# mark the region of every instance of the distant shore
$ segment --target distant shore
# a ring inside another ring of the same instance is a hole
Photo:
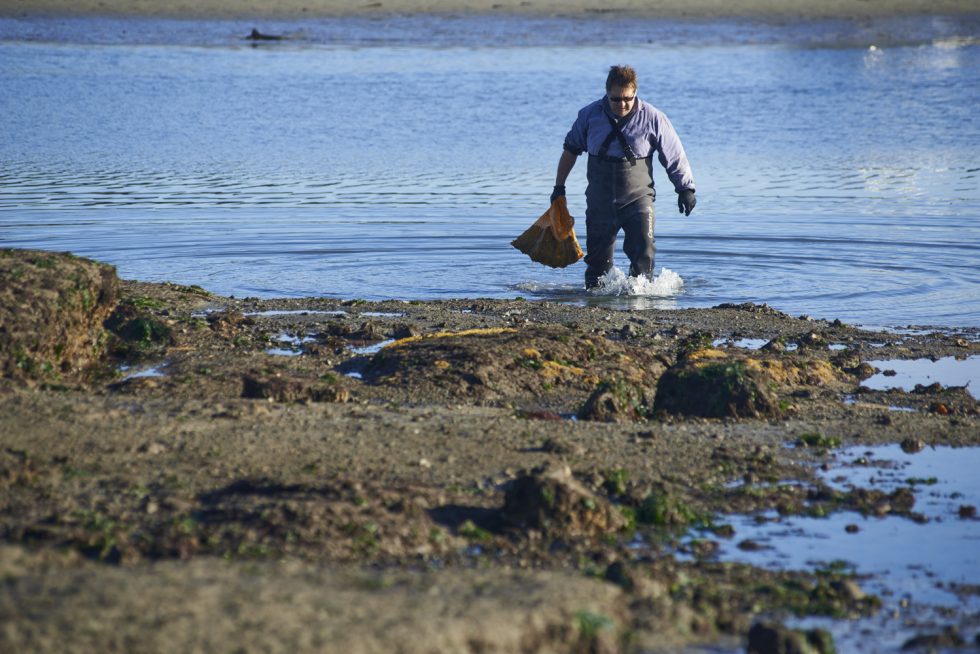
[[[610,0],[600,4],[592,0],[358,0],[352,3],[346,0],[182,0],[171,2],[159,0],[0,0],[0,16],[75,15],[117,15],[190,18],[255,16],[260,17],[343,16],[382,14],[457,13],[496,13],[575,16],[600,15],[633,15],[651,18],[752,18],[785,20],[804,19],[855,19],[918,15],[962,15],[979,13],[976,3],[970,0],[825,0],[817,3],[810,0],[690,0],[680,3],[663,0]]]

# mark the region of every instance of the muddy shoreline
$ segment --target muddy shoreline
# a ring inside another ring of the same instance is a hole
[[[78,368],[63,360],[65,347],[22,346],[0,380],[0,565],[6,586],[0,602],[0,648],[10,651],[56,651],[68,640],[79,650],[288,649],[342,651],[678,651],[702,643],[744,649],[753,625],[816,615],[842,620],[880,614],[884,600],[862,590],[864,580],[845,569],[770,570],[718,560],[717,544],[741,541],[730,517],[774,510],[782,517],[841,513],[923,521],[912,490],[830,489],[816,474],[842,446],[899,444],[911,451],[932,446],[980,447],[980,411],[968,389],[934,385],[908,390],[872,391],[861,385],[874,372],[868,361],[978,356],[980,336],[977,329],[866,331],[838,322],[788,316],[763,305],[720,306],[712,309],[616,311],[516,300],[373,302],[316,298],[267,300],[218,297],[197,287],[110,280],[102,270],[71,282],[83,316],[105,299],[105,335],[86,333],[76,350],[100,353]],[[85,260],[5,249],[0,274],[7,289],[4,338],[10,343],[53,319],[45,314],[19,331],[14,317],[48,302],[69,314],[68,291],[50,288],[90,265]],[[907,615],[924,638],[950,628],[970,643],[980,629],[976,616],[952,613],[936,623],[913,604]],[[967,510],[947,520],[975,520]],[[100,285],[105,298],[81,285]]]

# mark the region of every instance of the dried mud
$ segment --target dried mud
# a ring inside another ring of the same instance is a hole
[[[912,493],[829,489],[814,473],[836,446],[857,444],[980,445],[978,404],[964,389],[933,386],[907,393],[862,390],[868,360],[980,354],[977,330],[872,332],[835,322],[790,317],[762,305],[721,306],[713,309],[629,312],[519,301],[369,302],[320,298],[269,300],[218,297],[195,287],[122,281],[95,362],[7,374],[0,382],[0,557],[5,589],[0,600],[0,649],[52,651],[71,641],[79,649],[178,651],[212,649],[371,651],[678,651],[697,642],[744,646],[754,622],[807,614],[843,618],[874,614],[881,604],[844,571],[823,569],[777,572],[716,561],[717,540],[737,538],[725,515],[775,509],[784,514],[822,515],[841,510],[919,520]],[[769,342],[759,351],[735,346],[745,337]]]

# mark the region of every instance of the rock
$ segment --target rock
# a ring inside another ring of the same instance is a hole
[[[254,325],[255,321],[251,318],[238,311],[232,310],[222,312],[214,313],[208,315],[207,320],[211,329],[220,335],[226,338],[230,338],[238,331],[244,327]]]
[[[876,374],[876,368],[865,362],[863,362],[854,367],[846,369],[845,371],[861,380],[864,380],[869,378]]]
[[[408,323],[398,325],[392,333],[392,337],[397,340],[420,336],[422,332],[418,328],[415,324]]]
[[[106,334],[103,323],[112,311],[117,301],[119,282],[114,267],[71,255],[29,250],[0,249],[0,376],[31,383],[39,380],[77,379],[105,353]]]
[[[654,412],[706,417],[744,417],[777,416],[780,412],[776,398],[768,386],[766,375],[759,368],[751,366],[743,360],[706,357],[702,351],[670,368],[661,377],[657,387]]]
[[[243,377],[243,386],[242,397],[254,399],[267,399],[279,402],[311,401],[316,402],[349,402],[350,394],[347,389],[339,385],[299,378],[265,377],[252,374],[248,374]]]
[[[784,352],[786,349],[785,343],[781,337],[777,337],[772,339],[762,346],[762,351],[773,352]]]
[[[363,322],[358,330],[348,335],[352,340],[370,342],[383,340],[385,337],[383,326],[376,321],[372,320],[368,320]]]
[[[921,634],[907,640],[902,646],[902,651],[915,650],[921,650],[934,651],[940,648],[962,647],[966,644],[965,640],[955,627],[946,627],[943,631],[937,634]]]
[[[867,597],[866,593],[860,587],[856,582],[850,579],[843,579],[831,582],[831,588],[838,594],[846,598],[848,602],[859,602]]]
[[[821,335],[815,332],[810,332],[798,338],[797,343],[801,349],[809,348],[813,349],[818,348],[824,348],[826,345],[826,339]]]
[[[621,530],[627,526],[626,518],[607,500],[589,490],[572,476],[571,471],[567,466],[556,466],[537,469],[512,481],[506,490],[503,517],[509,523],[519,528],[540,530],[554,536],[596,536]]]
[[[631,422],[646,419],[651,411],[651,393],[623,379],[618,379],[614,381],[603,381],[590,396],[578,413],[579,419],[603,422]]]
[[[964,519],[975,519],[977,516],[977,510],[975,506],[971,505],[961,505],[958,509],[958,514],[959,518]]]
[[[824,630],[818,629],[804,631],[792,630],[780,624],[757,623],[749,630],[747,654],[832,654],[835,650],[832,636]]]
[[[901,442],[900,446],[904,453],[913,454],[922,451],[925,447],[925,443],[920,439],[912,437],[907,437]]]
[[[281,40],[285,37],[278,35],[266,34],[261,32],[256,28],[252,28],[250,34],[243,38],[247,40],[260,41],[276,41]]]

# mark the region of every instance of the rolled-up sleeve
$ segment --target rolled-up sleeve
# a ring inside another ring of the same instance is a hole
[[[695,190],[694,179],[687,156],[679,137],[666,115],[658,111],[654,118],[654,127],[652,131],[653,147],[657,150],[659,159],[675,189],[679,193],[684,190]]]

